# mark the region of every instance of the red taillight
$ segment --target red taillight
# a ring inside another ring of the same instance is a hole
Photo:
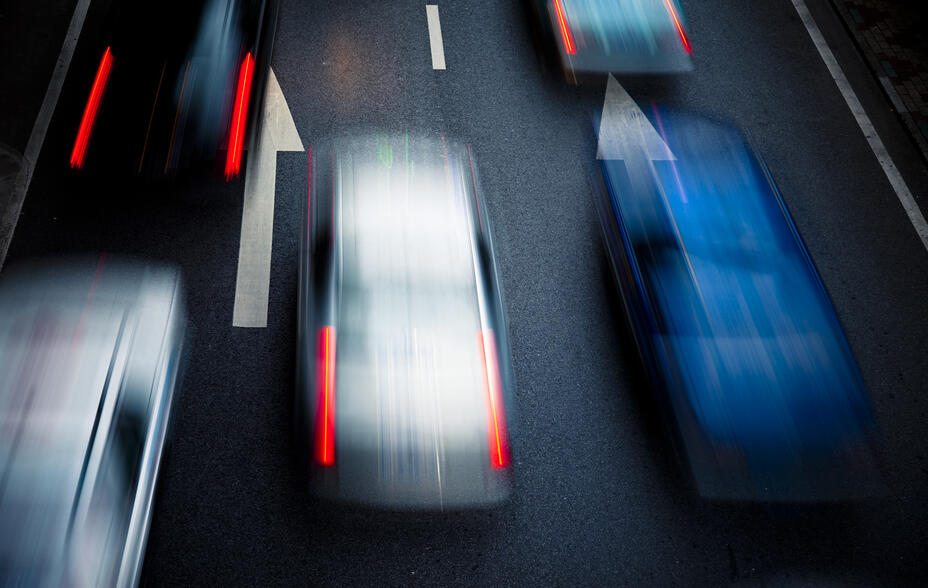
[[[227,180],[239,174],[243,148],[246,122],[254,67],[254,60],[252,55],[249,51],[241,64],[235,96],[235,101],[229,136],[227,156],[225,167],[225,175]]]
[[[679,19],[674,4],[674,0],[665,0],[666,5],[680,37],[682,43],[687,53],[691,53],[692,50],[685,32]]]
[[[113,59],[111,48],[107,47],[100,62],[88,100],[85,107],[70,159],[71,168],[82,168],[90,137],[106,84],[112,67]]]
[[[315,429],[315,447],[314,454],[316,463],[323,466],[334,466],[334,432],[335,420],[334,416],[335,404],[335,329],[329,325],[318,330],[317,347],[316,380],[317,395]]]
[[[510,464],[510,452],[501,379],[499,367],[495,336],[492,330],[483,330],[478,335],[478,343],[481,360],[483,364],[487,395],[488,419],[488,438],[491,464],[494,469],[504,469]]]
[[[554,3],[555,13],[566,53],[570,55],[575,55],[576,51],[573,38],[570,29],[569,24],[567,20],[566,13],[563,8],[561,0],[553,0]]]

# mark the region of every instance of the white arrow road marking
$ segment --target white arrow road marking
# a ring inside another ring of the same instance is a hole
[[[659,134],[635,102],[614,77],[609,74],[598,138],[597,159],[631,161],[643,157],[650,160],[675,160],[674,156]]]
[[[438,70],[446,70],[443,46],[438,7],[437,5],[426,5],[427,17],[433,69]]]
[[[303,151],[304,149],[287,104],[272,68],[269,73],[266,95],[263,124],[255,152],[249,153],[246,168],[242,224],[233,316],[233,327],[266,327],[269,291],[273,230],[274,205],[276,184],[276,164],[278,151]]]
[[[635,102],[614,77],[609,74],[598,136],[597,160],[623,160],[631,187],[631,193],[626,198],[649,194],[652,161],[672,161],[676,159],[669,147]],[[674,223],[674,231],[682,248],[683,255],[691,276],[699,293],[700,286],[692,267],[688,251]]]

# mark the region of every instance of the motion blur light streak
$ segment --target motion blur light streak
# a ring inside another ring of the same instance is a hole
[[[307,219],[306,223],[307,233],[307,246],[309,245],[311,233],[311,229],[310,225],[312,216],[309,213],[311,209],[312,181],[312,148],[310,144],[307,149],[308,153],[307,196]]]
[[[74,336],[72,340],[72,350],[76,345],[82,334],[87,314],[93,302],[100,279],[104,269],[106,258],[105,251],[100,257],[91,284],[90,288],[75,330]]]
[[[331,196],[330,200],[331,204],[331,217],[334,222],[335,216],[335,184],[336,183],[332,182]],[[332,150],[331,155],[331,170],[332,176],[334,179],[336,173],[335,160],[335,152],[336,151]],[[330,239],[330,243],[334,245],[334,240],[335,234],[333,230],[329,235]]]
[[[169,143],[168,153],[163,172],[167,173],[170,167],[172,154],[174,150],[176,132],[177,128],[177,124],[180,117],[183,106],[184,94],[186,89],[188,76],[191,63],[192,62],[188,61],[185,68],[184,75],[178,99],[178,105],[176,110]]]
[[[479,196],[477,192],[475,173],[469,144],[466,145],[467,151],[470,168],[472,176],[472,183],[474,190],[474,194],[476,205],[476,209],[478,218],[478,222],[482,233],[483,227],[482,218],[480,213],[479,200]]]
[[[109,77],[113,62],[113,58],[110,47],[108,45],[101,59],[81,121],[70,159],[71,168],[82,168],[89,140],[107,81]]]
[[[85,168],[91,137],[98,162],[81,174],[107,174],[110,178],[148,183],[169,174],[184,177],[206,171],[221,183],[237,173],[243,153],[259,128],[260,108],[249,108],[251,93],[257,94],[270,85],[270,64],[279,0],[199,0],[192,2],[169,0],[165,2],[112,2],[100,7],[99,23],[92,36],[105,41],[90,41],[89,63],[77,74],[79,95],[57,120],[65,134],[65,149],[73,145],[73,152],[66,152],[72,168]],[[116,54],[121,59],[119,72],[111,70]],[[105,92],[109,94],[105,111],[102,104]],[[94,117],[102,119],[96,127]]]
[[[491,461],[494,468],[502,469],[509,465],[510,459],[507,428],[501,395],[501,380],[497,358],[494,332],[486,329],[479,333],[478,338],[479,350],[483,365],[486,382],[489,414],[489,442],[491,454]]]
[[[561,0],[553,0],[556,12],[559,28],[563,41],[566,53],[570,55],[575,55],[576,51],[573,39],[565,13],[561,4]]]
[[[156,109],[157,109],[158,101],[166,70],[167,62],[165,62],[163,66],[153,103],[152,109],[143,144],[143,148],[138,167],[138,173],[142,172],[145,156],[148,146],[149,139]]]
[[[236,94],[236,101],[230,129],[230,133],[225,170],[225,174],[227,181],[239,173],[244,139],[244,129],[247,116],[254,65],[253,55],[249,52],[245,57],[240,69]]]
[[[688,198],[687,193],[683,186],[675,160],[671,159],[669,163],[673,173],[676,185],[680,193],[681,199],[684,204],[688,203]],[[660,114],[658,107],[652,99],[651,104],[658,130],[664,143],[667,144],[667,137]]]
[[[317,386],[318,392],[316,414],[316,462],[327,467],[334,465],[334,409],[335,349],[335,332],[331,326],[326,326],[319,330],[318,345],[318,373],[320,377]]]
[[[673,4],[673,0],[665,0],[665,3],[669,11],[681,40],[687,53],[691,53],[692,51],[686,35],[680,22]]]

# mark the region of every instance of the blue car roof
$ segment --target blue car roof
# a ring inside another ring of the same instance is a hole
[[[664,161],[601,161],[610,200],[637,291],[633,293],[634,325],[653,372],[661,374],[679,421],[688,419],[712,445],[738,447],[748,461],[769,472],[771,463],[789,463],[789,456],[808,456],[811,449],[829,451],[851,439],[862,439],[873,419],[865,389],[832,304],[780,196],[767,171],[739,130],[694,116],[655,111],[655,122],[675,159]]]

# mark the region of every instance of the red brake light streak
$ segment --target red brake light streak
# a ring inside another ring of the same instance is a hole
[[[570,28],[567,20],[566,13],[563,8],[561,0],[553,0],[558,25],[566,53],[570,55],[576,55],[576,50]]]
[[[674,23],[684,48],[688,54],[692,52],[692,50],[687,37],[677,14],[674,4],[674,0],[665,0],[666,5]]]
[[[108,45],[101,59],[87,103],[85,107],[70,159],[70,167],[78,169],[82,168],[84,161],[90,137],[108,78],[113,65],[113,58],[110,47]]]
[[[254,66],[254,58],[249,51],[243,61],[240,69],[235,97],[235,101],[230,130],[225,168],[225,176],[227,180],[237,175],[240,171],[241,160],[243,149],[245,130]]]
[[[335,404],[335,329],[331,326],[326,326],[319,329],[317,341],[317,351],[318,355],[316,365],[317,395],[315,427],[315,440],[314,457],[317,464],[327,467],[334,466],[334,432],[335,420],[334,416]]]
[[[479,352],[483,363],[485,379],[487,387],[488,423],[488,438],[491,464],[494,469],[504,469],[510,464],[510,452],[502,390],[502,385],[499,368],[495,336],[492,330],[482,330],[478,335]]]

